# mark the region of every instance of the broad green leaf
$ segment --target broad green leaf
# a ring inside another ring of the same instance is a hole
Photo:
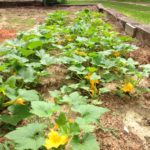
[[[71,66],[67,69],[69,70],[77,73],[78,74],[87,74],[89,72],[86,71],[84,66],[80,65],[75,65],[77,66]]]
[[[42,42],[40,39],[32,39],[34,40],[30,40],[27,45],[27,48],[32,49],[38,48],[38,47],[42,46],[43,43]]]
[[[90,78],[90,79],[95,80],[99,80],[101,78],[99,74],[98,76],[96,73],[93,73]]]
[[[16,77],[14,76],[9,77],[6,81],[5,84],[9,85],[9,87],[15,88],[16,86]]]
[[[38,101],[39,100],[39,96],[37,91],[33,90],[19,89],[18,92],[18,97],[25,99],[27,101]]]
[[[100,150],[100,148],[98,142],[96,140],[95,136],[92,134],[88,134],[84,135],[84,136],[82,140],[80,140],[78,136],[75,136],[72,140],[71,142],[72,150]]]
[[[24,82],[26,83],[33,82],[35,79],[35,70],[31,67],[27,67],[29,68],[23,68],[19,71],[19,75],[22,79],[23,77]]]
[[[35,53],[35,51],[31,49],[29,49],[22,47],[24,48],[20,48],[19,50],[21,54],[25,57],[27,57]]]
[[[75,122],[69,122],[69,121],[66,117],[65,113],[61,112],[57,118],[55,119],[57,120],[55,120],[59,127],[59,129],[62,133],[72,136],[80,134],[80,130],[79,125]]]
[[[67,103],[74,106],[77,106],[81,104],[85,104],[87,101],[87,97],[83,96],[81,96],[78,92],[74,92],[68,95],[63,96],[62,100],[60,100],[60,102],[65,103]]]
[[[104,87],[105,88],[99,88],[99,90],[101,94],[110,92],[110,90]]]
[[[40,59],[40,62],[42,65],[47,65],[54,64],[56,61],[55,57],[53,57],[48,54],[45,54],[47,53],[43,50],[39,50],[41,51],[37,51],[36,55],[39,57],[40,57],[41,61]]]
[[[50,117],[54,113],[59,110],[59,106],[58,106],[51,102],[37,101],[33,101],[32,103],[31,101],[31,106],[32,108],[30,112],[40,117]]]
[[[90,123],[91,122],[96,122],[100,117],[102,115],[108,111],[108,109],[101,107],[96,106],[88,104],[86,105],[81,105],[75,106],[71,109],[75,112],[76,112],[80,113],[83,118],[88,122]]]
[[[45,127],[45,125],[44,124],[36,123],[31,123],[33,124],[29,124],[26,126],[17,128],[17,129],[5,135],[7,136],[4,136],[10,140],[12,140],[15,144],[15,149],[18,150],[25,150],[29,149],[34,150],[38,150],[44,143],[44,139],[45,141],[43,134]]]
[[[89,123],[86,119],[79,117],[76,119],[77,124],[79,125],[80,129],[83,129],[81,130],[85,133],[93,132],[95,127],[94,125],[89,124]]]
[[[29,108],[27,106],[21,105],[13,105],[8,108],[9,112],[11,112],[11,114],[9,115],[3,114],[5,115],[0,115],[0,120],[4,122],[15,126],[16,124],[17,126],[17,123],[25,118],[30,116],[31,114],[29,112]]]
[[[67,123],[67,119],[65,113],[60,113],[60,114],[56,119],[56,123],[60,126],[62,126],[66,124]]]
[[[145,64],[147,65],[143,65],[139,66],[143,69],[143,76],[144,76],[148,77],[150,74],[150,64]]]

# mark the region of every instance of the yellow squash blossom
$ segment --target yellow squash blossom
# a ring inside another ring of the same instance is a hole
[[[132,92],[134,89],[134,85],[129,82],[125,84],[124,84],[122,88],[122,91],[127,92]]]
[[[75,54],[82,56],[87,56],[87,53],[86,53],[82,51],[75,51]]]
[[[15,104],[21,105],[25,105],[26,101],[24,99],[20,98],[17,98],[19,99],[9,101],[5,103],[3,103],[4,108],[5,107]]]
[[[92,80],[91,78],[92,74],[89,74],[84,77],[88,80],[89,80],[90,84],[90,93],[91,91],[92,95],[96,95],[94,94],[97,93],[97,89],[96,84],[100,83],[99,82],[99,80]]]
[[[97,93],[97,89],[96,84],[100,83],[99,82],[99,80],[90,80],[90,93],[91,91],[92,95],[96,95],[94,94]]]
[[[86,75],[85,78],[85,79],[90,80],[90,78],[92,74],[90,73]]]
[[[120,56],[120,52],[116,51],[112,53],[114,55],[112,56],[119,57]]]
[[[45,146],[48,150],[52,148],[57,148],[61,145],[65,145],[68,141],[69,139],[67,135],[61,135],[57,132],[53,130],[52,129],[50,133],[49,133],[47,138],[45,142]]]
[[[19,98],[15,100],[14,103],[14,104],[25,105],[26,101],[24,100],[25,99]]]

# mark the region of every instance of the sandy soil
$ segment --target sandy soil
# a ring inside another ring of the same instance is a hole
[[[101,150],[150,150],[150,133],[149,135],[150,127],[150,94],[146,94],[131,98],[130,97],[120,98],[116,96],[111,95],[107,95],[103,96],[102,100],[103,102],[103,106],[109,107],[110,112],[103,116],[100,120],[102,127],[98,130],[95,131],[97,138],[98,142],[99,140],[101,146]],[[6,39],[13,38],[16,36],[16,32],[21,31],[25,31],[38,24],[42,23],[47,13],[56,10],[61,9],[74,12],[83,9],[88,8],[96,11],[96,7],[82,7],[78,7],[72,6],[70,7],[52,7],[48,8],[38,7],[30,7],[10,8],[0,9],[0,20],[2,20],[0,23],[0,42],[2,42]],[[150,48],[146,47],[141,47],[140,42],[135,43],[141,48],[129,55],[141,63],[150,63]],[[59,87],[64,79],[63,77],[61,78],[57,77],[59,82],[58,84],[57,79],[53,78],[49,79],[49,82],[45,81],[43,84],[52,87]],[[65,73],[65,69],[62,70],[62,66],[57,66],[57,65],[52,68],[47,68],[53,71],[53,74],[61,74],[62,77]]]

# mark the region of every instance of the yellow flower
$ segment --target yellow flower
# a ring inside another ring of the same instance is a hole
[[[132,92],[134,89],[134,85],[129,82],[129,83],[124,84],[122,88],[123,91],[126,92]]]
[[[49,133],[47,138],[45,142],[45,146],[47,149],[56,148],[57,148],[61,145],[65,145],[68,141],[69,140],[68,136],[64,135],[61,135],[57,132],[53,130],[52,129],[50,133]]]
[[[116,51],[112,53],[114,55],[112,56],[119,57],[120,56],[120,52]]]
[[[14,102],[14,104],[25,105],[25,101],[26,102],[24,99],[20,98],[16,99]]]
[[[82,51],[75,51],[75,54],[82,56],[87,56],[87,53],[86,53]]]
[[[90,80],[90,78],[92,74],[91,75],[90,73],[86,75],[85,78],[85,79]]]
[[[92,80],[91,78],[92,74],[88,74],[84,77],[88,80],[89,80],[90,84],[90,93],[91,91],[92,95],[95,95],[97,92],[98,91],[96,85],[97,84],[99,83],[99,80]]]

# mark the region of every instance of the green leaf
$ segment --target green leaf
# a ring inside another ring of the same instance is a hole
[[[87,97],[83,96],[81,96],[78,92],[74,92],[68,95],[65,95],[60,102],[65,103],[67,103],[74,106],[82,104],[85,104],[87,101]]]
[[[99,88],[100,93],[103,93],[101,94],[106,93],[110,92],[110,90],[104,87],[105,88]]]
[[[43,43],[42,42],[40,39],[32,39],[34,40],[30,40],[27,45],[27,48],[32,49],[38,48],[38,47],[42,46]]]
[[[54,113],[59,110],[59,106],[57,106],[53,103],[51,102],[37,101],[33,101],[31,104],[32,109],[31,110],[30,112],[40,117],[49,117]]]
[[[6,84],[13,88],[17,87],[16,86],[16,77],[14,76],[12,76],[8,78],[5,83]]]
[[[60,113],[60,114],[56,119],[56,123],[60,126],[62,126],[66,124],[67,123],[67,119],[65,113]]]
[[[89,124],[89,123],[86,119],[79,117],[76,119],[76,121],[79,126],[81,130],[82,128],[82,132],[86,133],[93,132],[95,127],[94,125]]]
[[[27,83],[33,82],[35,79],[35,70],[31,67],[27,67],[29,68],[23,68],[19,71],[19,75],[22,79],[23,77],[24,82]]]
[[[40,57],[41,61],[40,59],[40,62],[42,65],[47,65],[54,64],[56,61],[55,57],[53,57],[48,54],[45,54],[47,53],[43,50],[39,50],[41,51],[37,51],[36,55],[39,57]]]
[[[101,77],[95,73],[93,73],[91,77],[90,78],[90,79],[95,80],[99,80]]]
[[[91,73],[93,73],[97,71],[97,68],[93,67],[88,67],[87,70]]]
[[[74,62],[72,63],[76,63],[80,64],[88,60],[84,57],[76,55],[73,55],[72,61]]]
[[[73,123],[69,123],[69,131],[71,136],[78,135],[80,134],[80,130],[79,125],[75,122]]]
[[[36,123],[31,123],[33,124],[29,124],[26,126],[18,128],[14,131],[11,132],[7,134],[6,135],[5,137],[11,140],[15,143],[15,149],[18,150],[23,150],[27,149],[38,150],[44,143],[44,136],[42,134],[45,127],[45,125],[44,124]]]
[[[4,82],[3,81],[3,78],[0,74],[0,83]]]
[[[60,98],[61,96],[61,92],[57,90],[53,90],[55,91],[49,91],[50,96],[54,98]]]
[[[33,90],[19,89],[18,92],[18,97],[25,99],[27,101],[38,101],[39,100],[39,96],[37,91]]]
[[[72,147],[72,150],[100,150],[98,142],[96,140],[95,136],[92,134],[86,134],[81,141],[78,136],[76,136],[72,139],[71,143]]]
[[[21,105],[13,105],[9,107],[8,106],[8,110],[12,113],[9,115],[4,114],[6,115],[0,115],[0,120],[6,123],[16,126],[18,122],[24,119],[25,118],[29,117],[31,114],[29,112],[29,108],[27,106]]]
[[[101,107],[96,106],[88,104],[86,105],[79,105],[72,108],[73,111],[76,112],[80,113],[83,118],[87,120],[86,121],[90,123],[92,122],[96,122],[97,120],[98,119],[99,119],[101,115],[102,115],[108,111],[108,109]]]
[[[75,65],[77,66],[72,66],[67,69],[74,72],[76,72],[78,74],[87,74],[87,71],[86,71],[84,66],[80,65]]]
[[[143,70],[142,74],[144,75],[142,76],[149,77],[150,73],[150,64],[145,64],[147,65],[142,65],[140,66]]]
[[[27,57],[35,53],[35,51],[31,49],[27,49],[23,47],[24,48],[20,48],[19,50],[24,57]]]

